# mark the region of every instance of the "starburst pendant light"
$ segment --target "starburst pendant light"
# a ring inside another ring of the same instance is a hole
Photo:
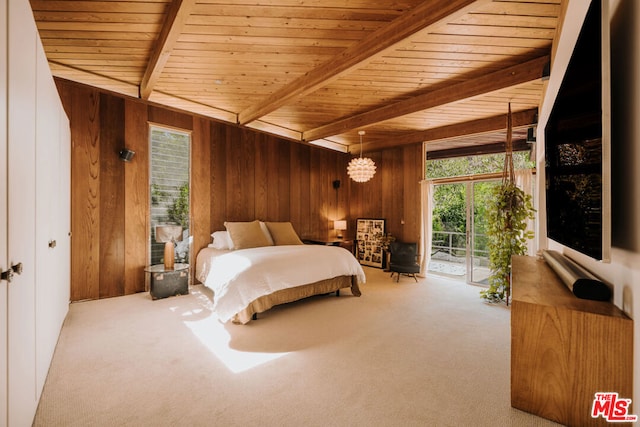
[[[347,172],[351,179],[360,183],[369,181],[374,175],[376,171],[375,163],[369,158],[362,158],[362,136],[366,133],[363,131],[359,131],[360,139],[360,157],[354,158],[351,160],[347,167]]]

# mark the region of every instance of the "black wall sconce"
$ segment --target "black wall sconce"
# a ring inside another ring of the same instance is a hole
[[[119,157],[122,161],[127,162],[131,161],[135,154],[135,152],[129,149],[126,149],[126,148],[119,151]]]
[[[550,62],[548,62],[544,65],[542,73],[542,81],[549,80],[550,76],[550,72],[551,72],[550,68],[551,66]]]
[[[531,144],[536,142],[536,135],[538,119],[538,115],[537,113],[535,114],[534,123],[527,130],[527,135],[526,142]]]

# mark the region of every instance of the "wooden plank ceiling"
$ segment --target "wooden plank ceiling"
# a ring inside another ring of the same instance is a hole
[[[504,140],[508,103],[514,113],[514,140],[525,138],[526,128],[534,122],[543,91],[543,77],[550,60],[551,48],[561,10],[561,0],[428,0],[70,0],[30,0],[53,75],[268,132],[296,141],[314,143],[356,153],[360,150],[358,130],[365,130],[364,151],[423,141],[430,143],[429,151],[497,143]]]

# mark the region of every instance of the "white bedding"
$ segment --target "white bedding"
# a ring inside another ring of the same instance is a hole
[[[212,289],[214,294],[214,310],[222,322],[226,322],[256,299],[280,290],[303,285],[339,276],[356,276],[359,285],[366,282],[366,278],[362,267],[350,252],[341,247],[317,245],[287,245],[285,246],[270,246],[230,251],[218,250],[207,248],[202,250],[209,252],[198,255],[197,278],[206,286]]]

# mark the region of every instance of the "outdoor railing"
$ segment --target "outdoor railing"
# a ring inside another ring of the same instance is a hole
[[[462,232],[440,231],[434,231],[432,235],[432,244],[431,255],[433,256],[439,253],[447,254],[447,261],[464,263],[466,255],[466,234]],[[482,263],[488,261],[489,254],[487,249],[474,249],[474,257]],[[486,235],[482,234],[476,234],[475,236],[476,242],[486,239]]]

